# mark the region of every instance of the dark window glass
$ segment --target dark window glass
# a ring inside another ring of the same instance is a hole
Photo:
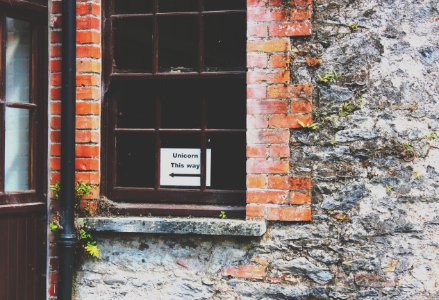
[[[117,158],[117,186],[128,187],[150,187],[154,186],[155,174],[155,142],[153,134],[142,134],[136,133],[130,134],[124,133],[117,136],[116,140]]]
[[[213,11],[218,10],[245,10],[246,8],[246,0],[205,0],[204,2],[205,10],[209,10]]]
[[[213,15],[205,17],[205,64],[207,70],[234,70],[245,69],[245,63],[246,59],[245,54],[245,45],[246,27],[245,18],[244,18],[238,14],[232,14],[230,15]]]
[[[246,129],[246,96],[245,79],[230,79],[228,80],[211,80],[206,83],[207,88],[205,92],[207,111],[207,128],[226,129]]]
[[[245,189],[245,183],[246,179],[245,175],[246,161],[245,133],[229,133],[225,134],[211,134],[207,136],[207,148],[211,150],[211,186],[208,188],[215,189]]]
[[[159,0],[159,12],[181,12],[194,11],[198,11],[198,0]]]
[[[155,94],[152,85],[140,81],[136,82],[127,82],[123,81],[115,84],[112,88],[114,91],[114,98],[117,103],[117,127],[122,128],[155,128]]]
[[[161,101],[162,121],[162,128],[201,128],[202,112],[202,105],[199,93],[198,94],[196,82],[188,80],[172,81],[167,80],[162,83],[160,97]]]
[[[148,18],[144,19],[140,18],[132,18],[115,21],[114,24],[114,62],[118,70],[139,70],[147,72],[151,72],[152,64],[152,21]]]
[[[151,13],[152,11],[152,0],[115,0],[115,13],[118,14],[132,14],[147,13]]]
[[[159,61],[160,71],[175,72],[192,71],[196,69],[198,60],[198,53],[197,49],[198,37],[198,21],[197,17],[187,16],[180,16],[178,17],[161,17],[159,20]]]

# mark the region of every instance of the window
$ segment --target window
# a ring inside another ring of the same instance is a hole
[[[44,122],[45,110],[42,100],[43,86],[35,83],[42,82],[42,62],[43,52],[36,41],[44,40],[44,33],[41,27],[36,25],[37,20],[25,14],[20,14],[10,9],[4,9],[0,14],[0,68],[1,72],[0,83],[0,204],[35,202],[41,202],[43,176],[37,176],[37,174],[44,174],[44,144],[42,140],[45,126]]]
[[[125,208],[135,213],[209,215],[218,216],[218,211],[225,210],[231,216],[244,216],[245,194],[246,88],[245,83],[246,63],[246,0],[116,0],[109,2],[106,8],[105,29],[106,62],[105,67],[105,123],[107,131],[103,182],[104,192],[112,200],[130,204],[120,204],[120,208]]]

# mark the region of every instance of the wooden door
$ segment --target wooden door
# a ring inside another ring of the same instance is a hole
[[[0,299],[45,299],[46,281],[46,209],[47,169],[46,165],[47,131],[47,113],[46,96],[47,77],[46,58],[47,14],[25,7],[3,4],[0,0]]]

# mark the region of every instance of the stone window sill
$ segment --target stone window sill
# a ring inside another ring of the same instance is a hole
[[[77,225],[87,227],[90,231],[103,232],[134,233],[157,234],[189,234],[198,235],[221,236],[235,236],[258,237],[263,235],[266,231],[266,223],[262,220],[246,220],[224,219],[202,218],[176,218],[154,217],[96,217],[92,218],[77,218]]]

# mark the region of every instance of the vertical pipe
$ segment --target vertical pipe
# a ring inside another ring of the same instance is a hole
[[[58,298],[61,300],[70,300],[72,297],[72,285],[74,258],[76,239],[74,224],[75,182],[75,117],[76,113],[75,109],[76,73],[76,0],[62,0],[62,7],[62,100],[61,123],[61,190],[60,197],[61,219],[63,230],[60,236],[59,243],[59,263],[58,286]]]

